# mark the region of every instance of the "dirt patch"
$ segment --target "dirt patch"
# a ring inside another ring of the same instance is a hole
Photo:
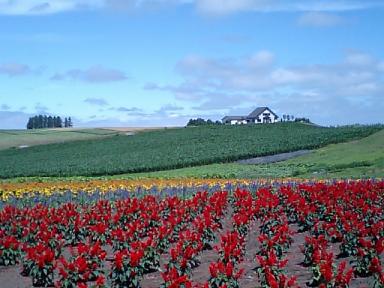
[[[100,129],[104,129],[109,130],[120,132],[134,132],[147,131],[162,130],[167,129],[178,128],[180,127],[104,127]]]
[[[312,153],[312,150],[299,150],[299,151],[284,153],[274,155],[266,156],[259,157],[242,160],[236,161],[236,163],[249,165],[273,163],[283,161],[294,158]]]

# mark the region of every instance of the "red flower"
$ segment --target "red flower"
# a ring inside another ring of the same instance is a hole
[[[123,262],[125,255],[122,251],[118,251],[115,255],[115,265],[118,270],[122,270],[123,266]]]
[[[76,266],[78,271],[81,273],[84,273],[87,269],[88,267],[87,262],[85,258],[81,256],[80,256],[76,258],[75,263]]]
[[[99,286],[103,286],[105,283],[105,277],[103,275],[99,275],[96,280],[96,285]]]
[[[379,261],[378,257],[374,257],[371,261],[371,266],[370,264],[369,270],[373,273],[381,273],[381,268],[380,259]]]
[[[230,278],[232,276],[233,272],[233,265],[230,261],[229,263],[227,263],[225,272],[227,277]]]
[[[143,250],[140,250],[136,251],[131,251],[129,255],[130,259],[130,263],[131,267],[137,267],[139,264],[141,260],[144,255],[144,251]]]

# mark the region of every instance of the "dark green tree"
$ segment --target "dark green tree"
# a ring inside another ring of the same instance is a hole
[[[51,116],[49,116],[47,122],[48,129],[49,128],[54,128],[54,126],[53,117]]]
[[[26,124],[27,129],[31,129],[52,128],[57,128],[68,127],[72,127],[73,125],[71,117],[66,117],[64,123],[63,122],[60,116],[54,116],[48,115],[50,116],[44,115],[37,115],[32,117],[31,116],[28,120],[27,125]]]
[[[58,116],[58,124],[57,128],[62,128],[63,126],[63,122],[60,116]]]
[[[43,115],[39,115],[38,118],[37,123],[38,127],[36,127],[40,129],[43,128]]]
[[[27,129],[33,129],[33,120],[32,119],[34,118],[30,117],[27,124]]]
[[[190,119],[188,123],[187,122],[187,126],[197,126],[214,125],[221,125],[221,123],[222,122],[218,121],[215,122],[210,119],[206,120],[202,118],[198,118],[196,119]]]

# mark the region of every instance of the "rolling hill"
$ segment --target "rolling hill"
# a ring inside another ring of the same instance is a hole
[[[214,163],[225,163],[257,156],[277,154],[284,152],[319,148],[334,143],[344,142],[368,136],[382,129],[381,125],[369,126],[350,126],[329,128],[297,123],[279,123],[270,125],[219,126],[191,127],[180,129],[168,129],[143,133],[132,136],[120,135],[97,140],[88,140],[37,146],[24,149],[11,149],[0,151],[0,178],[35,176],[93,176],[156,171],[203,165]]]

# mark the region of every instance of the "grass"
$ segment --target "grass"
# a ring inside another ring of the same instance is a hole
[[[321,147],[328,144],[362,138],[382,129],[382,126],[364,126],[328,128],[291,123],[281,123],[270,125],[259,125],[202,127],[179,129],[173,129],[141,133],[134,136],[126,136],[122,135],[101,140],[70,142],[63,144],[43,145],[20,150],[8,150],[0,152],[0,178],[6,178],[40,176],[101,176],[130,173],[145,172],[124,176],[129,178],[146,177],[162,177],[166,178],[185,177],[212,178],[241,178],[297,176],[310,173],[316,173],[319,166],[313,166],[313,162],[298,163],[266,165],[250,165],[226,164],[202,165],[211,163],[226,162],[257,156],[274,154],[304,149],[311,149]],[[335,163],[330,169],[335,172],[341,168],[336,165],[352,165],[348,163]],[[189,168],[153,173],[147,172],[183,167]],[[370,163],[356,162],[361,168],[367,168]],[[200,166],[195,168],[190,166]]]
[[[350,177],[354,178],[371,177],[384,177],[384,130],[360,140],[351,142],[328,146],[318,150],[313,154],[290,160],[283,165],[293,169],[293,173],[305,177],[314,176],[322,178],[337,177]]]
[[[112,136],[118,134],[118,132],[110,130],[104,129],[40,129],[38,130],[0,130],[0,150],[3,150],[11,148],[18,148],[21,146],[32,146],[56,143],[76,141],[83,140],[98,139]]]

